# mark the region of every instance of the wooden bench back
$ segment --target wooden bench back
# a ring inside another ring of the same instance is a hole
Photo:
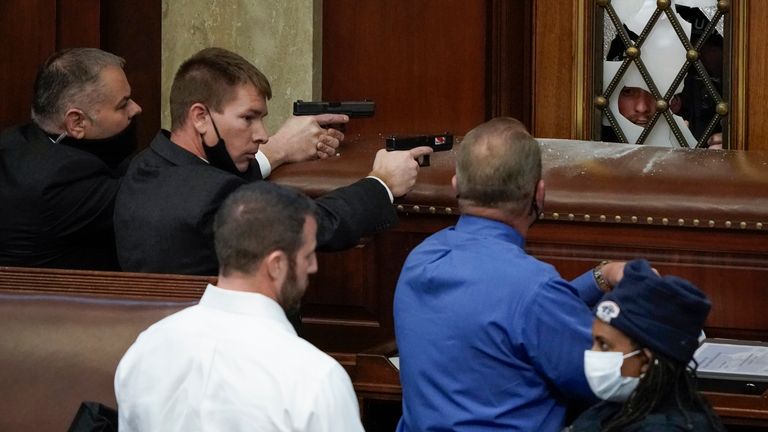
[[[164,317],[186,307],[196,304],[208,282],[215,282],[215,278],[206,277],[0,267],[0,402],[0,430],[66,430],[82,400],[92,400],[116,407],[113,384],[115,370],[121,357],[140,332]]]

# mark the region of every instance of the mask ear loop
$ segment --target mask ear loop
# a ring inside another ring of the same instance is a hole
[[[531,208],[535,215],[536,220],[538,220],[540,217],[540,213],[541,213],[536,201],[536,197],[534,192],[534,195],[532,199],[532,204]]]
[[[214,120],[213,119],[212,114],[210,110],[207,106],[204,105],[208,113],[215,132],[217,136],[217,140],[221,140],[221,137],[219,133],[216,125]]]
[[[531,205],[531,211],[534,213],[535,217],[535,221],[538,221],[540,218],[541,212],[538,206],[536,199],[536,195],[537,187],[535,186],[532,194]]]
[[[642,352],[642,351],[643,350],[639,349],[623,355],[623,359],[626,359],[634,356]]]
[[[67,133],[66,132],[62,132],[56,139],[54,142],[54,144],[59,144],[67,135]]]
[[[638,354],[643,353],[642,349],[638,349],[634,351],[633,351],[622,356],[623,360],[629,358],[630,358]],[[644,378],[646,374],[645,372],[641,372],[639,376],[640,380]],[[654,359],[654,364],[658,366],[658,359]]]

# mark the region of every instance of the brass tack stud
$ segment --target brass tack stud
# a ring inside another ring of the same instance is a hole
[[[732,224],[732,222],[730,221],[726,221],[725,223],[725,227],[727,228],[731,228]]]
[[[601,222],[605,222],[607,219],[605,215],[601,215],[600,214],[599,219]]]
[[[682,219],[678,219],[678,225],[680,226],[684,226],[685,224],[685,220],[681,218]]]
[[[654,221],[653,217],[647,217],[646,222],[649,224],[653,224]]]
[[[688,61],[693,62],[697,61],[699,56],[699,52],[694,49],[691,49],[686,52],[686,57]]]
[[[616,221],[614,222],[620,223],[622,220],[621,216],[617,215],[616,215],[614,219]]]
[[[668,8],[670,3],[669,0],[657,0],[657,8],[661,10],[664,10]]]
[[[432,214],[435,214],[437,210],[436,209],[434,206],[430,206],[429,208],[429,212]]]
[[[397,205],[396,209],[398,210],[396,211],[403,212],[404,210],[404,206],[402,205]]]
[[[762,230],[763,226],[764,225],[760,222],[756,223],[756,229],[761,230]]]
[[[412,211],[417,213],[420,212],[421,209],[420,208],[418,205],[415,205],[412,207]]]
[[[631,222],[633,223],[637,223],[638,219],[637,216],[632,216],[631,218]]]
[[[607,98],[601,95],[594,98],[594,104],[596,107],[601,109],[606,107],[608,103],[608,102]]]
[[[724,116],[728,115],[729,111],[729,106],[727,102],[721,102],[717,104],[716,109],[717,114]]]
[[[668,218],[664,217],[666,218],[662,218],[662,224],[664,225],[668,225],[669,221]]]
[[[698,219],[693,219],[693,225],[695,226],[699,226],[700,222]]]
[[[662,99],[660,99],[656,101],[656,105],[657,111],[662,112],[663,112],[667,111],[668,107],[668,103],[664,100]]]
[[[747,223],[745,222],[740,222],[740,224],[739,225],[741,229],[746,229],[747,227]]]
[[[571,221],[575,220],[575,215],[571,213],[568,214],[568,219]]]
[[[591,218],[589,214],[585,214],[584,216],[584,220],[586,221],[590,221]]]
[[[552,216],[554,220],[558,220],[560,215],[558,214],[560,213],[554,212],[552,215]]]
[[[728,11],[729,7],[729,1],[727,0],[719,0],[717,3],[717,7],[719,11],[724,12]]]
[[[454,213],[453,212],[452,208],[448,207],[445,209],[445,213],[450,215],[450,214]]]
[[[715,221],[711,220],[708,221],[708,226],[711,227],[715,227]]]
[[[627,57],[631,59],[634,59],[640,56],[640,49],[634,46],[632,47],[627,48],[625,52]]]

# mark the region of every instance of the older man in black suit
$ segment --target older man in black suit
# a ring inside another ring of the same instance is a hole
[[[330,124],[347,122],[346,116],[328,115],[312,118],[292,117],[274,136],[269,137],[263,123],[271,90],[268,80],[257,68],[241,56],[221,48],[208,48],[197,53],[181,65],[174,79],[170,96],[172,131],[160,131],[147,149],[133,160],[118,194],[115,213],[115,226],[119,261],[124,270],[132,271],[214,275],[219,271],[213,241],[213,216],[228,195],[245,183],[267,177],[271,169],[285,162],[295,162],[333,154],[343,136],[339,131],[304,125],[309,121]],[[396,222],[396,216],[392,204],[393,197],[405,194],[415,183],[419,165],[414,159],[432,151],[427,147],[422,147],[406,152],[378,152],[370,176],[318,199],[316,216],[318,223],[317,246],[328,251],[354,246],[361,236],[383,230]]]
[[[112,223],[114,202],[119,184],[119,164],[134,148],[132,120],[142,110],[131,98],[131,89],[123,71],[124,59],[95,48],[76,48],[55,53],[42,66],[35,80],[31,123],[6,130],[0,136],[0,265],[29,266],[63,268],[117,269],[117,264]]]

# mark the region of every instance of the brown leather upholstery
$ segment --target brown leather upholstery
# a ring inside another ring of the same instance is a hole
[[[140,332],[156,321],[185,307],[195,304],[208,279],[195,277],[26,269],[0,267],[0,382],[0,431],[62,431],[67,429],[82,401],[92,400],[116,407],[113,380],[118,361]]]
[[[584,220],[585,214],[595,221],[603,214],[610,223],[663,225],[664,217],[670,225],[743,229],[758,229],[758,223],[768,223],[768,154],[759,152],[677,149],[609,143],[556,140],[541,140],[543,147],[545,178],[547,183],[546,212],[549,218],[555,213],[564,218],[573,213],[575,220]],[[633,223],[632,216],[638,220]]]
[[[722,228],[758,230],[768,227],[768,154],[759,152],[721,151],[708,151],[554,139],[539,139],[542,145],[544,177],[547,187],[545,206],[545,219],[559,219],[577,222],[604,222],[611,224],[673,225],[704,228]],[[315,197],[368,174],[376,151],[384,146],[384,138],[376,137],[353,140],[344,144],[340,155],[334,159],[285,166],[277,169],[272,178],[281,183],[297,187]],[[433,154],[431,166],[420,169],[418,182],[412,191],[396,201],[399,211],[409,213],[457,214],[457,203],[450,182],[454,172],[455,150]]]

